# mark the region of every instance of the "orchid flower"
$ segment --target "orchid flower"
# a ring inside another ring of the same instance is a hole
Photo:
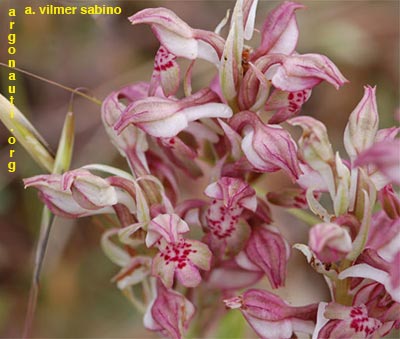
[[[370,339],[379,337],[380,331],[382,324],[379,320],[368,316],[368,312],[366,306],[364,305],[349,307],[351,306],[344,306],[339,304],[331,303],[326,306],[323,316],[327,321],[323,327],[319,330],[318,335],[314,337],[319,339],[330,338],[334,339],[345,338],[363,338]]]
[[[34,187],[38,189],[40,198],[54,214],[65,217],[74,218],[96,214],[109,213],[113,213],[112,206],[118,203],[118,197],[116,191],[107,181],[84,170],[77,170],[68,172],[63,175],[54,174],[50,175],[40,175],[24,180],[25,187]]]
[[[211,253],[207,246],[199,241],[185,239],[180,235],[189,231],[187,223],[174,214],[160,214],[149,223],[146,239],[146,245],[149,247],[156,245],[159,249],[159,253],[154,257],[152,267],[152,274],[160,278],[167,288],[171,288],[173,284],[174,272],[178,279],[184,286],[191,287],[197,286],[201,281],[199,269],[206,270],[210,270]]]
[[[207,227],[208,232],[206,236],[205,240],[209,245],[214,254],[218,256],[230,255],[240,251],[250,234],[250,227],[244,220],[240,220],[242,214],[244,210],[256,211],[257,203],[255,192],[252,188],[240,179],[227,177],[221,177],[218,181],[207,186],[204,194],[213,199],[206,213]]]
[[[339,275],[339,279],[344,279],[350,277],[367,278],[378,282],[385,286],[385,289],[396,302],[400,303],[400,274],[399,270],[400,260],[400,249],[395,255],[391,262],[388,262],[381,258],[380,258],[379,262],[381,267],[377,268],[365,263],[358,264],[351,267],[343,271]]]
[[[223,39],[215,33],[201,30],[193,29],[173,12],[165,8],[149,8],[141,11],[128,18],[133,25],[144,23],[149,24],[162,45],[171,53],[176,56],[186,58],[192,60],[198,58],[204,59],[217,64],[222,53]]]
[[[238,131],[242,130],[245,135],[242,141],[242,149],[247,159],[257,172],[274,172],[282,169],[295,181],[301,173],[296,153],[296,145],[288,132],[280,127],[275,125],[265,125],[253,112],[247,111],[235,115],[231,121],[231,126]]]
[[[226,307],[233,309],[240,309],[247,321],[254,330],[261,338],[270,339],[287,339],[291,338],[294,332],[312,333],[318,305],[314,304],[299,307],[294,307],[289,305],[277,296],[267,291],[255,289],[251,289],[246,291],[243,295],[224,300]]]
[[[173,137],[186,128],[190,122],[202,118],[213,117],[228,118],[232,116],[232,111],[227,105],[216,102],[218,98],[216,94],[209,89],[205,89],[179,101],[175,100],[157,97],[149,97],[145,99],[135,101],[128,106],[115,125],[114,128],[120,133],[131,124],[135,125],[150,135],[156,137]]]
[[[120,268],[112,281],[144,316],[144,327],[166,337],[183,338],[197,309],[196,323],[189,332],[191,337],[209,336],[211,331],[230,322],[222,307],[238,310],[260,338],[293,339],[299,331],[314,338],[377,338],[400,326],[400,201],[396,191],[400,178],[399,127],[380,129],[375,87],[365,86],[363,96],[351,114],[344,132],[344,144],[348,157],[344,158],[332,148],[326,125],[314,118],[299,115],[318,83],[325,82],[338,89],[348,81],[328,57],[314,53],[300,54],[296,51],[299,35],[296,13],[305,6],[286,0],[267,15],[259,32],[254,28],[258,0],[237,0],[231,16],[229,12],[213,32],[191,27],[175,13],[165,8],[147,8],[128,17],[132,25],[148,24],[159,41],[150,81],[131,84],[109,94],[102,103],[101,114],[105,129],[111,141],[128,164],[131,174],[106,165],[90,165],[61,174],[41,175],[25,179],[25,186],[36,188],[42,201],[58,216],[74,218],[106,213],[114,213],[100,241],[104,254]],[[253,287],[265,277],[273,290],[285,286],[291,251],[290,245],[284,234],[292,232],[291,221],[295,217],[310,225],[307,238],[295,232],[294,237],[303,241],[292,246],[306,256],[308,264],[327,282],[331,301],[292,306],[279,295]],[[198,59],[206,60],[214,66],[209,82],[194,90],[195,67]],[[296,143],[285,123],[302,128],[302,135]],[[292,183],[276,182],[271,172],[282,171]],[[279,216],[280,211],[270,204],[287,208],[291,218]],[[259,46],[250,46],[254,31],[260,33]],[[100,177],[90,171],[104,171],[108,176]],[[185,72],[180,57],[189,60]],[[238,296],[237,290],[247,289]]]

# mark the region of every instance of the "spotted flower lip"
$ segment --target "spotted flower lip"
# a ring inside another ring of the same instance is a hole
[[[363,338],[370,339],[378,337],[380,333],[380,329],[382,328],[382,322],[368,315],[367,307],[363,304],[356,306],[346,306],[336,303],[331,303],[325,306],[325,311],[321,317],[325,317],[325,323],[320,330],[316,332],[313,338],[323,339],[328,338],[336,339],[343,338]]]
[[[180,79],[180,70],[179,66],[176,61],[175,61],[177,57],[168,51],[165,47],[161,45],[156,54],[154,62],[154,66],[153,73],[151,79],[149,91],[149,96],[153,96],[156,92],[158,86],[160,85],[162,89],[165,96],[167,97],[176,93],[179,87]]]
[[[233,113],[229,106],[218,102],[218,97],[211,89],[206,88],[190,96],[180,100],[176,100],[157,97],[149,97],[145,99],[138,100],[129,105],[114,126],[115,130],[120,133],[131,124],[135,125],[143,130],[148,134],[155,137],[174,137],[188,126],[189,122],[203,118],[219,117],[220,118],[227,118],[231,117]]]
[[[273,116],[269,119],[268,124],[275,124],[280,123],[296,115],[300,112],[302,105],[310,98],[311,94],[311,89],[305,89],[305,90],[293,92],[288,92],[277,90],[274,91],[268,99],[265,105],[265,111],[277,110],[276,111]]]
[[[210,270],[211,256],[211,252],[206,244],[199,241],[184,239],[181,234],[188,232],[189,228],[185,221],[175,214],[160,214],[149,223],[146,239],[146,243],[148,247],[155,245],[159,248],[158,254],[154,257],[152,265],[152,274],[160,278],[167,289],[172,287],[175,273],[179,281],[186,287],[196,287],[202,280],[198,269],[206,270]]]
[[[207,229],[208,233],[206,235],[205,240],[209,245],[214,254],[220,257],[228,253],[239,252],[250,234],[250,229],[248,224],[244,221],[240,219],[244,209],[255,211],[257,206],[257,201],[255,191],[246,183],[242,179],[227,177],[221,177],[218,181],[207,186],[204,194],[213,199],[206,213]]]
[[[297,180],[302,172],[299,166],[297,155],[297,147],[294,141],[288,132],[279,126],[275,125],[266,125],[253,113],[249,111],[245,111],[237,114],[231,119],[231,125],[235,130],[239,131],[243,130],[244,136],[242,143],[242,149],[247,159],[256,170],[262,172],[274,172],[281,169],[286,172],[293,181]]]

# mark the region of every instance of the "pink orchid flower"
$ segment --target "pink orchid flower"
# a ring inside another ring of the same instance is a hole
[[[221,56],[224,42],[220,36],[212,32],[197,29],[193,29],[173,12],[165,8],[147,8],[128,18],[133,25],[145,23],[150,25],[154,33],[162,45],[171,53],[176,56],[186,58],[192,60],[197,58],[201,58],[217,64]]]
[[[298,307],[290,306],[279,297],[267,291],[256,289],[251,289],[246,291],[243,295],[224,300],[226,306],[231,309],[240,309],[247,321],[257,334],[264,339],[287,339],[292,338],[294,332],[312,333],[314,328],[314,322],[316,319],[318,305],[314,304]]]
[[[274,172],[281,169],[285,171],[293,181],[299,178],[301,171],[297,157],[297,148],[295,143],[288,132],[279,126],[273,125],[266,125],[253,113],[249,111],[245,111],[235,115],[231,120],[230,125],[239,132],[243,130],[244,137],[241,145],[244,153],[247,159],[257,172]]]
[[[255,211],[257,206],[257,201],[255,192],[250,186],[240,179],[227,177],[222,177],[216,182],[209,185],[205,190],[205,194],[213,200],[208,209],[206,215],[208,233],[206,235],[205,240],[210,246],[214,254],[218,256],[222,256],[235,253],[239,251],[250,234],[250,227],[244,220],[240,220],[243,210]]]
[[[63,175],[54,174],[48,175],[40,175],[23,180],[26,187],[34,187],[39,190],[39,196],[41,199],[54,214],[69,218],[74,218],[98,214],[109,213],[114,213],[112,206],[118,203],[117,191],[103,178],[93,175],[89,171],[79,169],[67,172]]]
[[[226,105],[218,102],[218,96],[209,89],[204,89],[194,94],[181,100],[176,100],[157,97],[149,97],[145,99],[135,101],[127,107],[125,111],[115,125],[114,128],[120,133],[131,124],[136,126],[143,130],[148,134],[155,137],[173,137],[183,130],[188,127],[189,122],[203,118],[219,117],[220,118],[228,118],[232,116],[232,110]]]
[[[167,289],[172,287],[175,273],[180,282],[187,287],[196,287],[201,281],[201,277],[198,269],[206,270],[210,270],[211,253],[206,244],[196,240],[191,240],[185,239],[180,235],[190,231],[187,223],[175,214],[161,214],[152,220],[148,226],[148,232],[146,238],[146,245],[149,247],[156,245],[159,250],[158,254],[154,257],[152,267],[152,274],[160,278]]]
[[[331,303],[323,306],[319,312],[319,320],[320,324],[317,324],[317,329],[313,336],[313,339],[323,339],[330,338],[335,339],[348,338],[371,339],[378,338],[381,333],[382,327],[382,322],[368,315],[368,311],[365,305],[353,306],[346,306],[335,303]]]

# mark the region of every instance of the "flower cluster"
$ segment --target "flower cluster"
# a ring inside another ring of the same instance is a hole
[[[129,18],[131,24],[148,24],[160,43],[150,81],[132,84],[110,94],[102,104],[102,119],[110,139],[129,164],[131,173],[107,166],[88,166],[61,174],[41,175],[24,180],[26,187],[35,187],[44,203],[56,215],[73,218],[105,213],[114,215],[118,223],[105,231],[101,243],[105,253],[121,270],[112,280],[144,314],[144,327],[172,338],[181,338],[198,311],[197,319],[201,317],[206,295],[213,294],[215,304],[225,305],[227,309],[239,309],[250,326],[261,338],[293,338],[297,332],[307,333],[315,338],[375,338],[384,336],[400,326],[400,201],[393,187],[400,184],[398,128],[380,129],[374,88],[366,85],[364,96],[351,114],[344,133],[344,143],[348,158],[343,158],[333,151],[325,125],[312,117],[300,115],[302,106],[310,98],[313,88],[324,81],[338,89],[348,81],[329,58],[319,54],[298,54],[296,48],[299,33],[295,13],[304,6],[286,1],[269,13],[260,31],[261,38],[258,47],[248,47],[247,42],[253,37],[257,0],[238,0],[233,10],[226,39],[220,33],[226,19],[213,32],[192,28],[167,8],[151,8],[140,11]],[[302,252],[313,269],[325,277],[332,296],[332,301],[293,306],[271,291],[285,285],[287,265],[292,247]],[[289,244],[271,215],[270,203],[289,209],[310,210],[318,221],[310,227],[308,244]],[[215,75],[208,87],[192,90],[192,71],[197,59],[207,60],[214,67]],[[265,194],[261,178],[279,170],[293,183],[293,188]],[[303,133],[297,143],[286,128],[287,124],[300,127]],[[182,77],[180,59],[187,59],[190,63]],[[192,180],[194,187],[182,187],[183,177]],[[269,290],[254,288],[264,286],[263,277],[269,281]],[[322,196],[332,201],[327,207],[319,201]]]

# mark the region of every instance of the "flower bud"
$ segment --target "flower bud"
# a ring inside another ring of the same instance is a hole
[[[254,270],[253,267],[264,272],[271,284],[272,288],[278,288],[284,286],[286,275],[287,264],[290,254],[290,246],[277,229],[271,226],[263,225],[252,229],[251,235],[244,249],[236,258],[239,265],[250,270]]]
[[[128,158],[138,176],[149,172],[145,153],[148,148],[145,132],[134,126],[129,126],[120,133],[118,134],[113,127],[127,107],[120,101],[124,98],[130,102],[146,98],[149,90],[149,84],[142,82],[136,84],[125,87],[117,91],[113,92],[104,100],[101,108],[103,125],[111,141],[122,155],[124,157]]]
[[[94,175],[86,170],[81,170],[77,170],[69,171],[64,174],[61,179],[61,183],[63,191],[69,190],[72,192],[72,196],[79,205],[86,209],[93,210],[108,206],[112,206],[118,202],[116,191],[105,179]]]
[[[314,169],[318,171],[326,168],[335,161],[335,160],[331,144],[328,137],[327,130],[324,124],[314,118],[306,116],[299,117],[293,118],[288,121],[292,126],[299,126],[303,129],[303,133],[298,142],[302,158]]]
[[[386,213],[388,217],[394,220],[400,218],[400,200],[396,193],[394,191],[392,187],[392,185],[388,185],[378,192],[378,198],[381,204],[383,209]]]
[[[369,85],[364,88],[364,96],[351,114],[344,133],[344,144],[347,152],[353,161],[359,154],[373,145],[377,133],[379,121],[375,94],[376,88],[371,88]]]
[[[23,180],[26,187],[36,187],[39,191],[39,197],[54,214],[64,217],[73,218],[103,213],[113,213],[111,206],[117,203],[117,195],[114,189],[102,178],[95,176],[84,170],[77,170],[68,172],[62,176],[57,174],[47,175],[40,175]]]
[[[295,10],[304,8],[303,5],[293,2],[286,1],[269,13],[263,25],[261,33],[261,45],[255,52],[253,58],[256,58],[262,55],[276,53],[280,53],[289,55],[294,51],[297,44],[299,33],[295,15]]]
[[[342,259],[352,250],[352,241],[350,235],[345,229],[334,223],[320,223],[311,228],[309,238],[309,246],[320,260],[325,263],[331,263]]]
[[[166,289],[162,283],[158,282],[157,285],[157,289],[155,298],[149,305],[144,317],[144,325],[147,329],[161,332],[164,336],[176,339],[182,338],[184,331],[188,329],[189,324],[195,313],[195,308],[193,304],[181,294],[171,289]]]

